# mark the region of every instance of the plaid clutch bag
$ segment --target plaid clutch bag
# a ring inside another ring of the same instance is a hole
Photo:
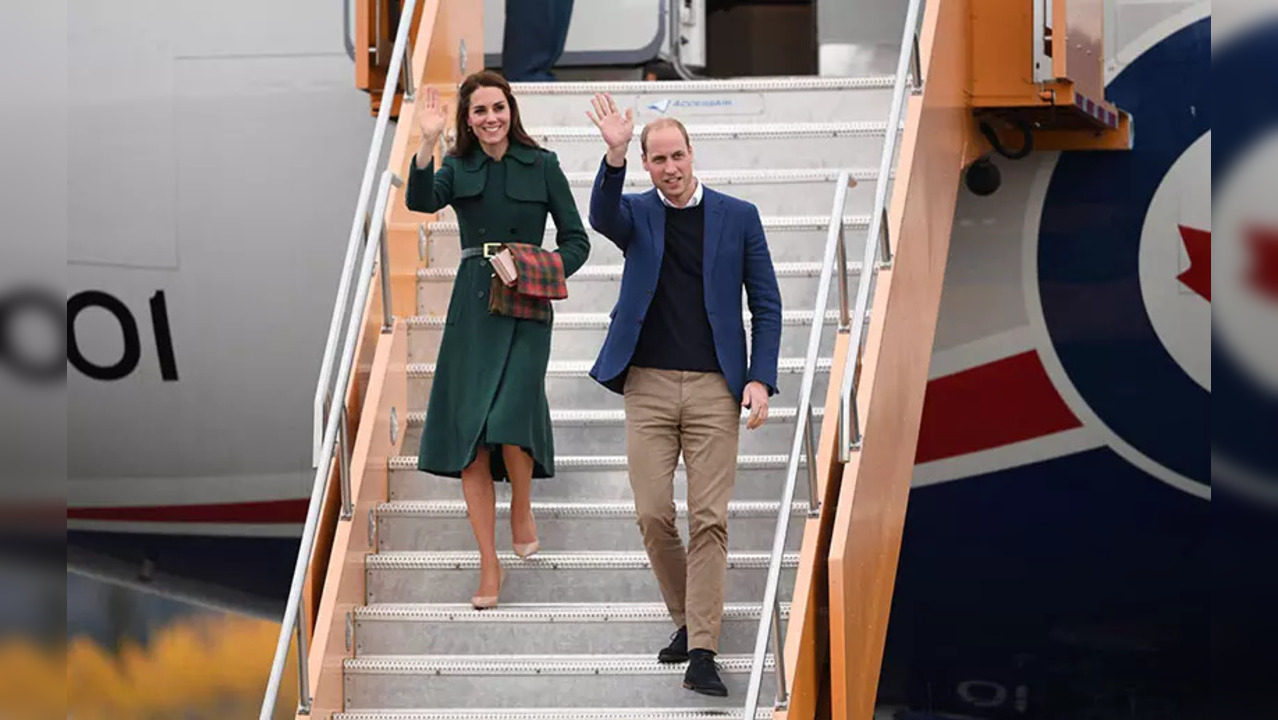
[[[496,273],[492,279],[489,307],[490,313],[522,319],[550,322],[553,317],[552,300],[568,298],[568,293],[562,258],[558,253],[545,250],[537,246],[520,243],[503,245],[504,250],[509,250],[519,276],[514,285],[506,285]]]

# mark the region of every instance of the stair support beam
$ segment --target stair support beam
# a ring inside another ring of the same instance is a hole
[[[976,147],[966,94],[970,81],[969,0],[930,0],[924,10],[920,43],[924,89],[905,98],[905,125],[894,190],[886,220],[893,260],[878,271],[859,374],[853,379],[861,391],[839,398],[863,418],[862,443],[844,465],[829,560],[831,699],[833,719],[870,720],[873,716],[928,372],[961,173]]]

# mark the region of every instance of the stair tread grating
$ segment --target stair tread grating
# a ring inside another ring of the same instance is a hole
[[[822,263],[813,261],[799,261],[795,262],[779,262],[774,264],[774,273],[778,279],[798,277],[819,277],[822,271]],[[569,278],[570,283],[574,280],[620,280],[623,272],[623,264],[600,264],[598,265],[588,265],[580,269]],[[418,268],[418,280],[453,280],[457,273],[457,266]],[[861,262],[848,262],[848,272],[853,276],[861,271]]]
[[[560,470],[579,469],[606,470],[624,470],[630,467],[627,456],[607,455],[590,455],[588,456],[560,456],[555,459],[556,468]],[[738,455],[738,470],[782,469],[788,466],[788,455],[777,454],[769,455]],[[388,459],[389,470],[417,470],[418,455],[399,455]],[[800,454],[799,461],[800,466],[806,466],[806,456]],[[681,458],[677,467],[685,467],[685,461]]]
[[[593,81],[527,82],[511,83],[519,95],[553,96],[602,93],[653,94],[692,94],[708,92],[823,91],[867,89],[892,89],[896,78],[891,75],[869,75],[871,76],[827,77],[812,76],[723,79],[647,81]]]
[[[587,377],[595,361],[583,360],[581,361],[550,361],[547,366],[546,377]],[[436,363],[408,363],[407,374],[409,378],[433,377],[436,371]],[[805,362],[805,358],[783,358],[778,361],[777,372],[785,374],[802,373]],[[833,358],[821,357],[816,360],[815,368],[817,372],[827,372],[833,367]]]
[[[348,675],[371,674],[406,674],[459,675],[494,674],[509,675],[650,675],[684,674],[686,668],[681,664],[660,663],[649,654],[637,655],[453,655],[431,656],[365,656],[344,659],[343,668]],[[722,673],[750,673],[753,657],[744,655],[720,655],[715,658]],[[764,657],[764,669],[773,668],[773,657],[770,653]]]
[[[492,609],[477,610],[467,604],[386,603],[360,606],[355,609],[355,619],[368,621],[512,623],[577,622],[670,622],[669,611],[663,603],[584,603],[528,604],[508,603]],[[746,603],[725,603],[723,613],[724,621],[758,619],[761,615],[761,605]],[[788,616],[790,603],[781,603],[782,616]]]
[[[609,313],[572,312],[556,313],[554,320],[554,329],[607,329],[611,321]],[[415,315],[404,318],[408,327],[417,329],[424,328],[438,329],[444,327],[446,318],[441,315]],[[782,325],[797,326],[811,325],[815,318],[815,312],[810,310],[791,310],[782,312]],[[840,315],[839,310],[827,310],[824,320],[827,323],[837,323]],[[743,320],[747,328],[753,323],[748,313],[743,313]]]
[[[645,551],[571,552],[542,552],[530,558],[520,558],[510,551],[498,551],[499,560],[511,570],[545,571],[550,570],[638,570],[651,568],[650,561]],[[365,567],[371,570],[473,570],[481,567],[478,551],[384,551],[366,556]],[[727,559],[728,569],[766,569],[770,566],[771,554],[767,552],[729,552]],[[782,555],[782,568],[794,568],[798,566],[799,556],[798,552],[787,552]]]
[[[887,123],[878,121],[824,122],[739,123],[685,123],[688,135],[698,140],[737,139],[747,140],[780,139],[788,140],[808,138],[853,137],[872,137],[886,134]],[[599,130],[592,125],[528,127],[528,134],[535,139],[549,143],[581,141],[599,142]],[[642,133],[643,125],[637,122],[633,128],[636,136]]]
[[[813,182],[834,183],[844,168],[768,168],[764,169],[730,169],[697,171],[697,179],[709,186],[721,185],[726,186],[746,184],[780,184]],[[575,187],[592,187],[597,177],[597,171],[564,171],[569,185]],[[878,180],[878,170],[869,168],[846,169],[852,179],[866,182]],[[647,189],[652,185],[647,175],[627,175],[625,186]]]
[[[401,710],[363,710],[334,714],[334,720],[739,720],[744,710],[733,708],[547,708],[525,709],[497,708],[484,709]],[[757,720],[770,720],[773,716],[772,708],[761,708],[756,715]]]
[[[541,519],[558,518],[634,518],[634,502],[606,502],[584,503],[562,502],[535,502],[531,503],[534,516]],[[467,506],[464,500],[402,500],[378,504],[376,509],[378,517],[468,518]],[[730,501],[727,514],[731,518],[776,518],[780,503],[773,501]],[[505,518],[510,516],[510,501],[498,501],[496,505],[497,517]],[[791,506],[792,516],[806,515],[809,505],[805,502],[793,502]],[[686,501],[676,500],[676,513],[681,517],[686,516],[688,510]]]
[[[572,425],[619,425],[625,422],[625,409],[603,410],[577,410],[551,409],[551,421],[555,426]],[[794,421],[798,414],[797,407],[769,408],[769,421]],[[425,424],[426,410],[411,411],[405,418],[409,427],[421,427]],[[812,407],[813,416],[819,419],[824,416],[824,407]],[[749,410],[743,410],[741,415],[743,422],[749,415]]]
[[[766,230],[827,230],[830,224],[830,216],[808,215],[806,216],[764,216],[760,218],[762,227]],[[460,233],[458,220],[438,220],[426,223],[426,229],[433,235],[455,235]],[[868,229],[870,222],[869,215],[848,215],[843,217],[843,227],[853,229]],[[553,221],[547,219],[545,234],[550,235],[557,231]]]

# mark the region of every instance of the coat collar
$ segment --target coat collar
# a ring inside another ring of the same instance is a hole
[[[539,151],[533,147],[511,140],[507,150],[506,156],[524,165],[529,166],[533,165],[539,157]],[[490,157],[484,152],[477,142],[472,149],[463,159],[463,166],[468,171],[477,171],[483,167],[485,163],[491,161]]]

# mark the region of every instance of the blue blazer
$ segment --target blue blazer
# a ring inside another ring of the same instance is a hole
[[[751,203],[705,188],[702,201],[705,206],[704,299],[719,364],[730,389],[739,401],[748,381],[761,381],[771,395],[777,393],[777,370],[782,324],[782,305],[778,284],[757,208]],[[623,250],[625,258],[620,292],[604,343],[590,376],[616,393],[623,392],[625,377],[657,284],[664,254],[665,207],[654,188],[639,194],[622,194],[626,168],[611,169],[602,160],[591,195],[589,224]],[[751,358],[748,365],[742,306],[742,287],[747,294],[752,326]]]

